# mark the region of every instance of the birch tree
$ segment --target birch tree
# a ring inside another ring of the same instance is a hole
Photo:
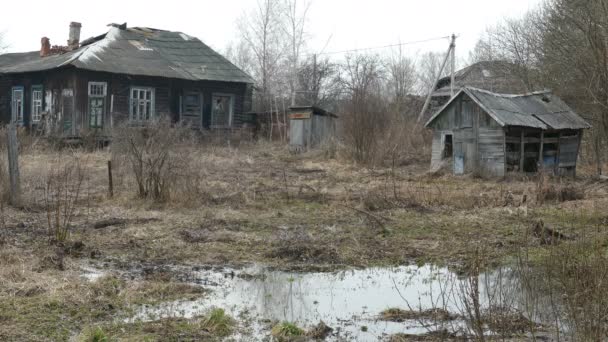
[[[283,32],[281,19],[282,9],[280,0],[258,0],[256,4],[256,8],[242,17],[239,21],[238,28],[242,37],[253,54],[252,73],[258,84],[258,94],[256,104],[257,110],[268,110],[270,106],[270,101],[273,95],[277,90],[276,84],[278,81],[278,77],[281,59],[284,57],[284,45],[281,38]]]
[[[284,18],[283,29],[289,43],[289,56],[288,60],[290,68],[288,79],[291,101],[291,105],[295,105],[296,97],[296,93],[298,90],[298,69],[302,51],[305,47],[308,36],[306,29],[308,14],[311,2],[304,0],[286,0],[284,7]]]

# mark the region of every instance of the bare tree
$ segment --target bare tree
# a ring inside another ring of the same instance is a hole
[[[511,66],[509,72],[518,76],[524,83],[528,91],[536,90],[538,83],[537,74],[536,70],[539,62],[539,49],[542,44],[540,39],[541,35],[536,24],[537,20],[537,13],[531,12],[518,19],[509,18],[500,23],[495,26],[487,28],[485,33],[479,40],[470,56],[470,63],[482,61],[492,61],[497,60],[510,62]]]
[[[594,125],[592,135],[594,141],[591,145],[595,150],[595,158],[598,165],[598,173],[601,173],[601,156],[605,154],[608,130],[608,2],[601,0],[556,0],[546,4],[542,10],[537,13],[536,24],[542,44],[539,44],[538,58],[543,82],[558,92],[563,98],[585,116]]]
[[[398,113],[402,113],[405,109],[408,95],[413,93],[416,82],[416,73],[415,64],[413,60],[405,55],[401,47],[391,52],[391,55],[387,57],[385,62],[388,73],[387,82],[388,90],[395,108]]]
[[[298,68],[302,50],[305,46],[308,36],[306,31],[307,17],[311,3],[306,0],[286,0],[284,11],[285,22],[283,26],[284,32],[289,42],[289,56],[290,74],[288,78],[288,82],[290,90],[291,101],[291,105],[295,105],[296,97],[296,93],[298,86]]]
[[[418,92],[421,94],[427,94],[429,90],[433,85],[435,80],[438,76],[443,77],[448,75],[448,68],[446,68],[440,73],[442,61],[445,57],[445,54],[434,52],[428,52],[423,54],[419,60],[417,67],[418,71]]]
[[[5,32],[0,32],[0,53],[4,51],[8,46],[5,42]]]
[[[387,123],[385,106],[386,102],[382,99],[384,71],[380,57],[376,55],[348,55],[344,64],[342,82],[346,96],[342,122],[344,126],[344,136],[348,146],[351,146],[353,159],[361,163],[370,164],[375,163],[376,149],[381,143],[381,135]]]
[[[252,73],[258,84],[259,94],[257,101],[257,110],[265,110],[269,108],[272,97],[275,91],[279,70],[281,60],[284,56],[284,45],[281,38],[282,33],[281,12],[281,2],[278,0],[258,0],[256,8],[249,13],[243,16],[239,21],[238,28],[244,40],[254,55],[254,60]]]
[[[308,105],[315,105],[335,109],[336,103],[342,91],[342,85],[339,78],[340,72],[340,68],[338,64],[331,61],[328,57],[318,58],[314,56],[310,57],[302,61],[298,69],[298,83],[300,87],[298,91],[298,101]]]
[[[230,43],[226,48],[224,54],[228,60],[229,60],[236,66],[242,70],[249,74],[253,74],[254,65],[254,61],[252,57],[252,53],[251,49],[249,45],[246,41],[242,40],[238,40]]]

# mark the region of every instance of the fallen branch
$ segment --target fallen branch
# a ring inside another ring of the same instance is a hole
[[[572,240],[573,238],[554,229],[544,224],[544,223],[541,219],[535,224],[532,232],[536,237],[541,239],[541,244],[552,244],[557,242],[560,240]]]

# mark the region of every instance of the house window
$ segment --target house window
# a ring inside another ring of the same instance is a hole
[[[32,103],[31,118],[33,123],[37,123],[41,120],[43,105],[43,89],[41,85],[32,86]]]
[[[11,120],[19,124],[23,124],[23,114],[24,88],[20,86],[12,88],[11,107],[12,111],[11,112]]]
[[[106,99],[107,91],[107,82],[89,82],[88,91],[89,103],[89,126],[92,128],[99,128],[103,127],[103,119],[105,112]]]
[[[229,127],[232,125],[233,109],[234,96],[226,94],[214,94],[212,98],[212,114],[211,127]]]
[[[146,122],[151,120],[154,116],[154,88],[131,87],[130,104],[130,120],[134,122]]]

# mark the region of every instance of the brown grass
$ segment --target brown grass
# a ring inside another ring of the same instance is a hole
[[[339,150],[331,156],[315,151],[293,156],[286,147],[265,142],[242,142],[238,148],[222,146],[182,146],[189,160],[171,186],[168,200],[161,202],[139,197],[132,173],[123,165],[117,164],[114,174],[114,198],[107,198],[107,161],[113,157],[109,150],[31,150],[21,156],[24,207],[3,210],[4,227],[0,226],[0,296],[11,298],[12,307],[5,307],[0,337],[10,340],[19,337],[13,331],[23,331],[43,314],[52,318],[70,309],[80,314],[66,323],[70,332],[97,322],[102,323],[119,310],[127,304],[200,295],[196,290],[167,279],[124,280],[115,276],[92,285],[78,277],[79,266],[93,258],[99,262],[120,260],[129,265],[142,263],[239,266],[256,262],[283,269],[328,270],[350,266],[389,265],[428,261],[461,265],[468,262],[473,246],[486,245],[487,265],[496,264],[516,255],[522,246],[529,246],[532,260],[545,252],[540,243],[523,239],[531,225],[539,219],[568,235],[599,241],[606,238],[605,226],[608,218],[603,209],[608,205],[608,185],[588,177],[561,183],[559,179],[528,179],[484,180],[471,177],[428,176],[426,162],[364,169],[343,158]],[[44,179],[53,165],[62,165],[67,154],[82,161],[82,166],[89,178],[84,189],[88,199],[79,201],[72,222],[70,244],[80,243],[78,253],[49,246],[45,233],[46,214],[42,205]],[[172,321],[149,326],[159,336],[165,336],[184,323]],[[557,192],[568,194],[573,188],[577,195],[538,200],[537,194],[550,188],[565,189]],[[42,340],[65,336],[62,327],[45,326],[59,335],[48,337],[38,330],[32,333]],[[120,224],[96,224],[104,220],[114,220]],[[46,308],[38,314],[33,307]],[[59,269],[60,258],[65,271]]]

